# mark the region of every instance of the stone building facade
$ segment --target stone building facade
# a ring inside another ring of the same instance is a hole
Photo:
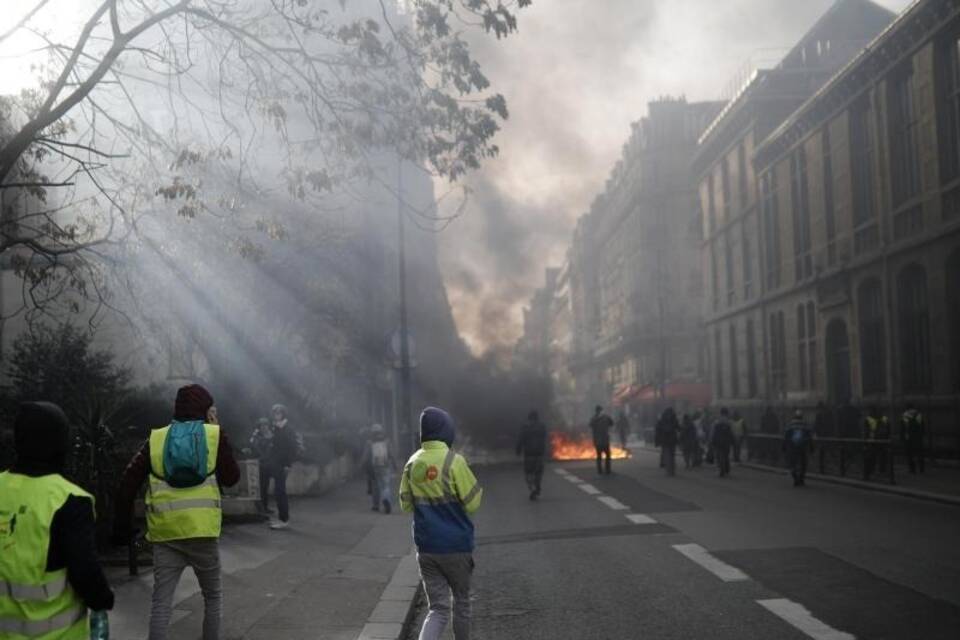
[[[701,142],[697,163],[706,240],[702,252],[708,297],[705,314],[710,343],[715,394],[723,403],[755,410],[766,404],[809,407],[818,403],[880,406],[893,416],[909,401],[927,409],[939,449],[955,450],[958,446],[955,424],[960,416],[960,313],[957,301],[960,284],[960,1],[920,0],[893,20],[884,20],[885,11],[865,1],[838,2],[779,66],[759,77],[776,79],[798,60],[815,60],[810,51],[830,51],[839,36],[855,42],[874,29],[878,35],[849,60],[833,60],[836,72],[822,82],[819,69],[808,73],[810,92],[765,104],[761,87],[749,88],[714,124]],[[751,101],[754,118],[746,128],[732,116]],[[826,27],[834,31],[829,41],[822,33]],[[792,99],[795,108],[780,117]]]

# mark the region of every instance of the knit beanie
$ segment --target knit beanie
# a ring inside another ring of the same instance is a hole
[[[180,388],[177,393],[175,402],[174,415],[175,420],[182,421],[205,420],[209,409],[213,406],[214,400],[210,393],[203,387],[197,384],[192,384]]]

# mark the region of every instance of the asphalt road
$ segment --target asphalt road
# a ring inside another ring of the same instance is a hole
[[[960,508],[814,482],[795,490],[787,477],[734,467],[732,478],[718,479],[712,466],[666,478],[651,453],[641,452],[632,461],[615,461],[614,475],[599,477],[591,463],[549,464],[541,501],[528,501],[519,465],[477,469],[485,488],[485,502],[478,516],[473,637],[482,640],[685,638],[738,639],[957,639],[960,635]]]

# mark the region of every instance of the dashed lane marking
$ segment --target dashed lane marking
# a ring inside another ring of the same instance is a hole
[[[759,604],[811,638],[818,640],[856,640],[854,635],[835,629],[813,616],[810,611],[801,605],[790,600],[781,598],[782,599],[772,599],[756,600]]]
[[[655,524],[658,522],[649,516],[644,514],[626,514],[626,518],[631,522],[638,525],[645,524]]]
[[[592,485],[585,483],[575,485],[579,488],[585,492],[591,495],[601,495],[602,493],[601,491]]]
[[[568,477],[571,475],[565,469],[561,468],[555,468],[554,471],[557,474],[563,476]]]
[[[623,511],[629,510],[629,507],[621,502],[612,497],[608,496],[598,496],[598,500],[614,510]]]
[[[735,567],[725,563],[713,556],[705,549],[701,546],[696,544],[683,544],[679,545],[673,545],[674,549],[706,569],[725,582],[745,581],[751,579],[745,573]]]

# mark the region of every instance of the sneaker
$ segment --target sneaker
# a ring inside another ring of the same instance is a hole
[[[383,506],[383,512],[388,515],[391,513],[391,504],[388,500],[384,499],[382,502]]]
[[[275,521],[270,524],[270,529],[275,530],[281,530],[289,528],[289,523],[284,521]]]

